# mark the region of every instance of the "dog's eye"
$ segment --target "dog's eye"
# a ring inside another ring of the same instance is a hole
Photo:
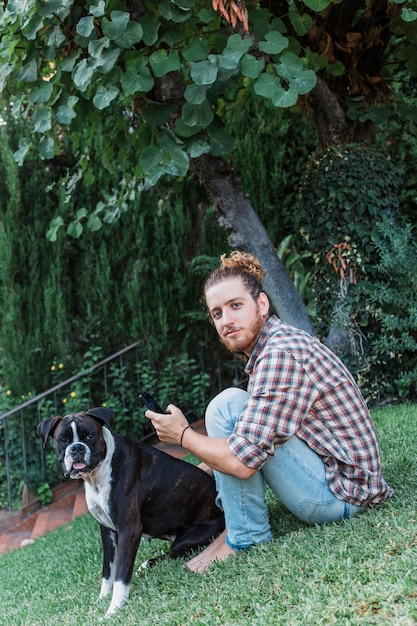
[[[69,440],[68,437],[64,436],[60,436],[62,437],[59,437],[59,443],[64,444],[68,443]]]
[[[92,441],[90,440],[94,439],[94,434],[90,434],[92,433],[88,434],[87,433],[86,440],[88,441]]]

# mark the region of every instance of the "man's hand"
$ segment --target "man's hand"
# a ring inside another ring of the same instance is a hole
[[[148,409],[145,413],[145,416],[150,419],[156,431],[158,437],[162,442],[174,445],[179,445],[181,440],[181,436],[185,428],[189,425],[188,421],[180,409],[173,404],[169,404],[166,410],[166,414],[156,413]]]

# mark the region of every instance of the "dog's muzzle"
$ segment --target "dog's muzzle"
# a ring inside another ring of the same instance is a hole
[[[73,479],[83,478],[90,471],[89,467],[91,452],[87,445],[81,442],[77,442],[69,445],[66,450],[64,460],[64,471],[65,475],[70,477]]]

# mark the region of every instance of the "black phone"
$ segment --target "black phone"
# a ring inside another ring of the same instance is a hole
[[[154,399],[149,392],[145,392],[139,395],[139,398],[146,404],[147,408],[157,413],[163,414],[167,414],[166,413],[158,404]]]

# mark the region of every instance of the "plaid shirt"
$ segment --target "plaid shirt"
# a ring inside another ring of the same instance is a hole
[[[233,433],[228,440],[228,445],[235,455],[248,467],[260,469],[270,455],[274,455],[274,447],[283,443],[293,435],[297,436],[322,458],[329,486],[337,498],[361,506],[379,503],[392,496],[393,492],[382,477],[378,442],[373,422],[361,393],[349,371],[335,355],[315,337],[284,323],[273,315],[267,322],[245,369],[249,377],[248,391],[249,397]]]

